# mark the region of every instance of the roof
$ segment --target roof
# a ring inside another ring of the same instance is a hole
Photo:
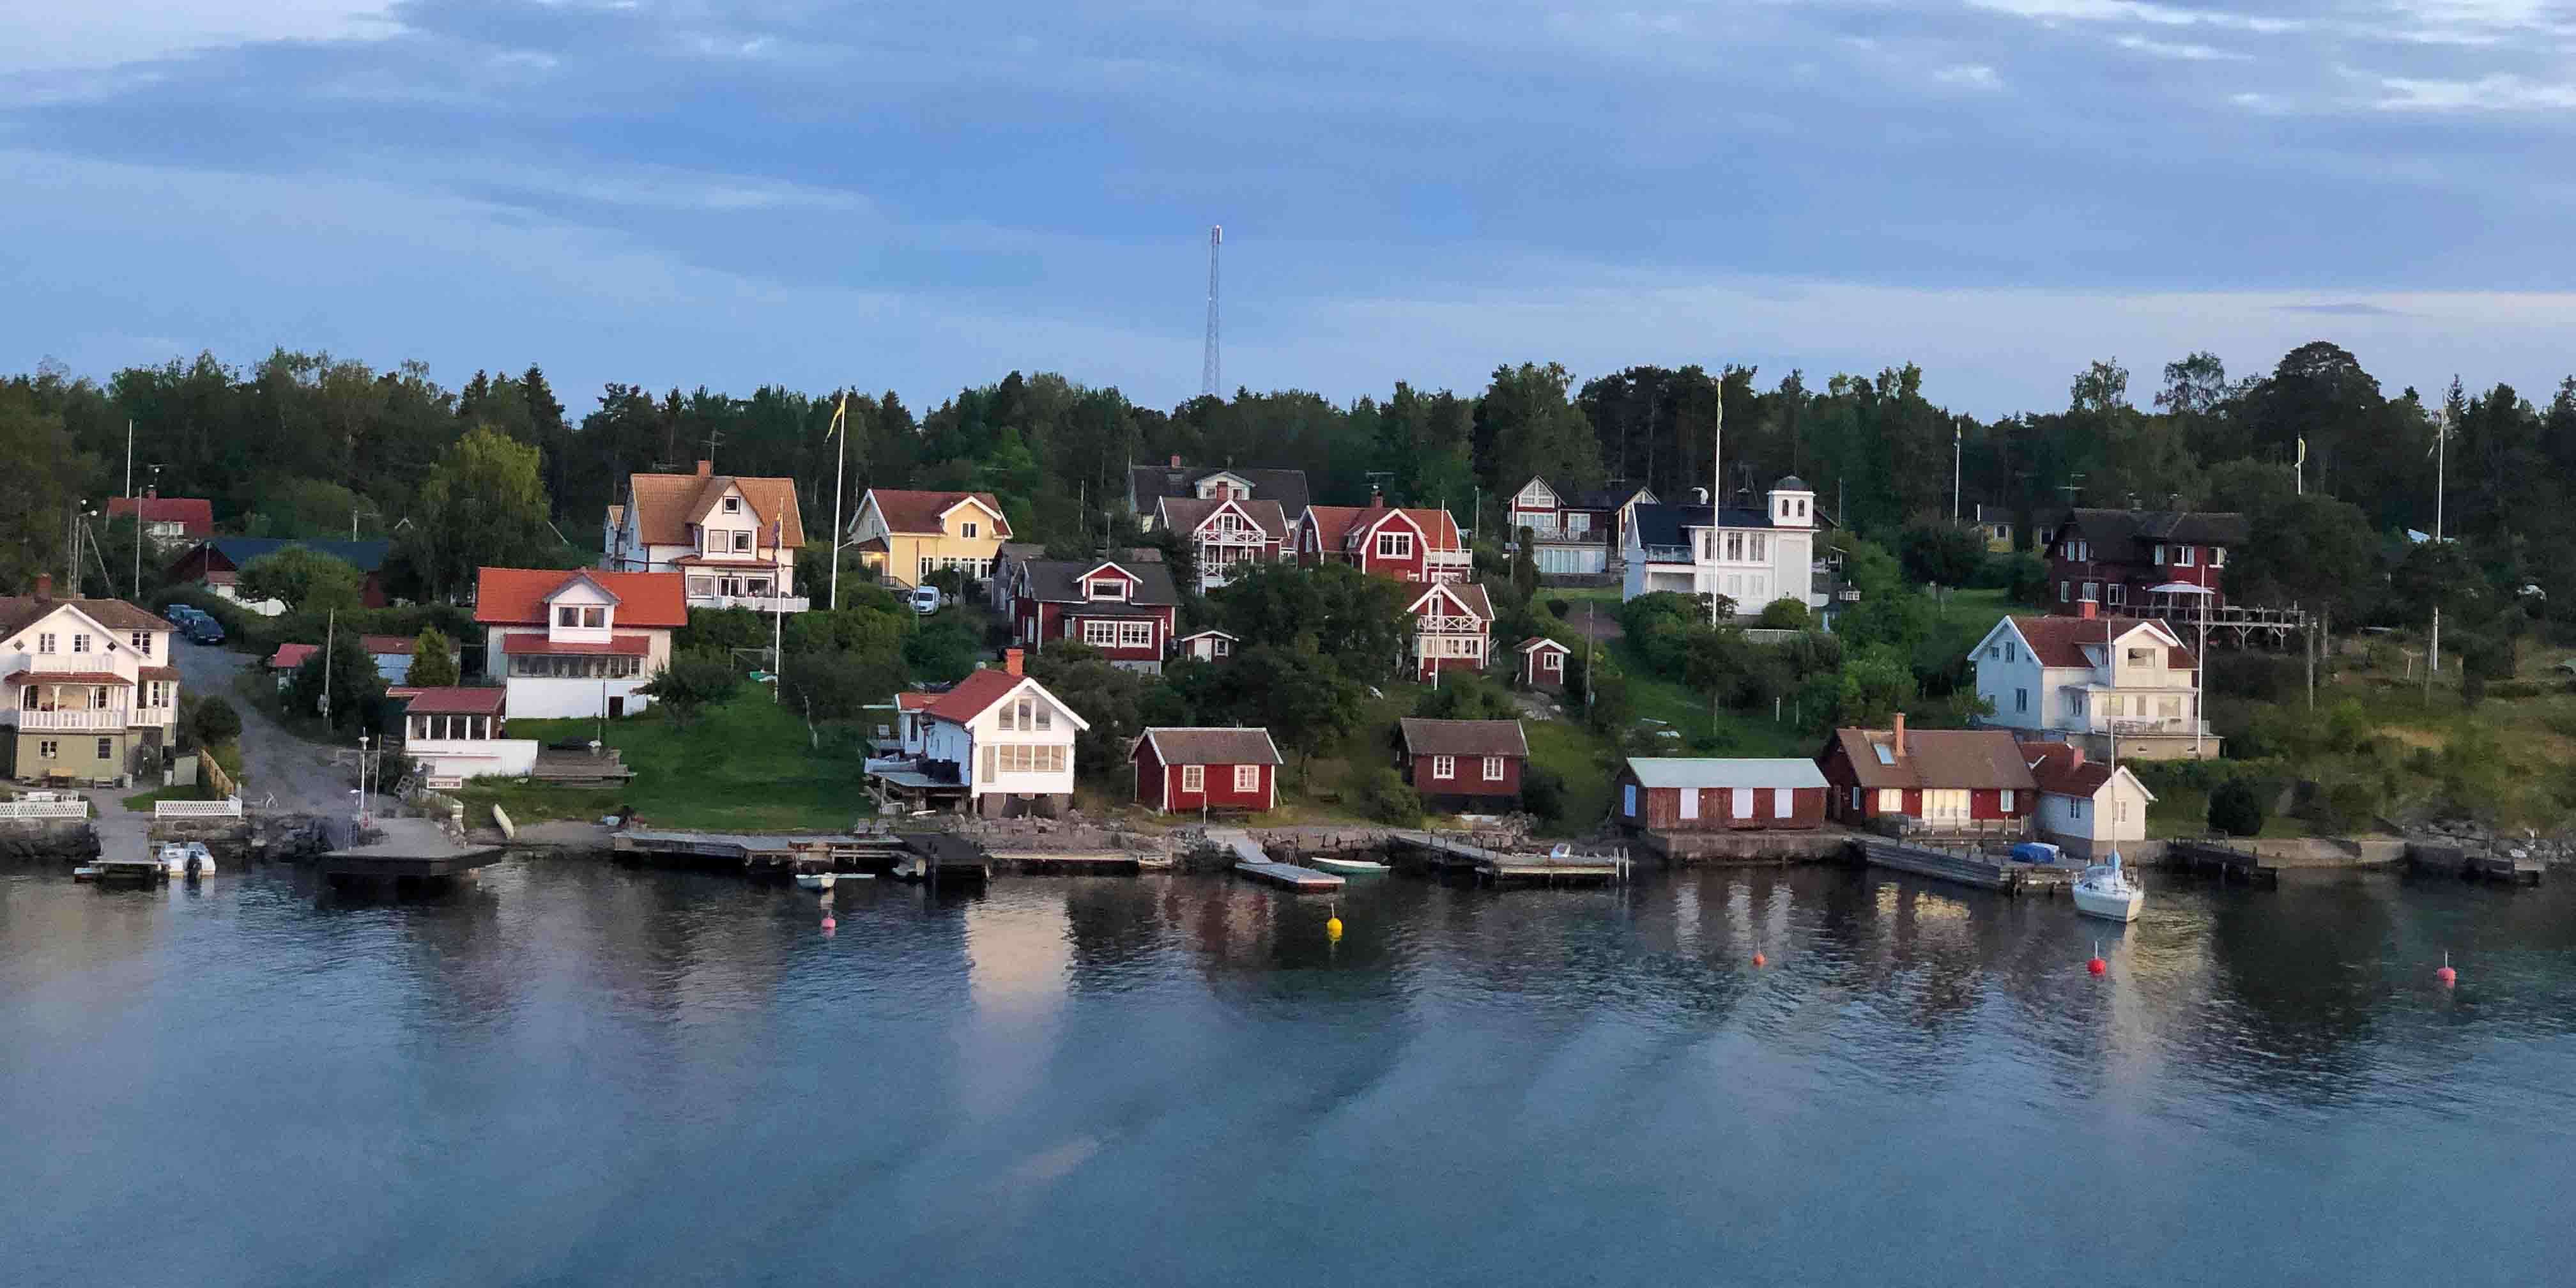
[[[8,683],[32,682],[42,684],[131,685],[132,680],[112,672],[41,672],[29,670],[18,670],[5,677]]]
[[[1522,726],[1518,720],[1471,720],[1406,718],[1398,720],[1405,751],[1413,755],[1509,756],[1524,757],[1529,753]]]
[[[1561,508],[1588,510],[1613,510],[1621,508],[1631,499],[1651,491],[1643,481],[1611,480],[1598,486],[1579,488],[1560,480],[1534,476],[1554,494]]]
[[[942,516],[960,504],[973,500],[990,510],[996,521],[994,536],[1007,537],[1014,535],[996,497],[990,492],[935,491],[871,488],[864,499],[873,498],[882,521],[890,532],[917,534],[943,532]]]
[[[1152,745],[1159,760],[1166,765],[1215,764],[1279,765],[1284,762],[1266,729],[1233,727],[1158,727],[1145,729],[1142,740]]]
[[[1239,638],[1231,633],[1220,629],[1209,628],[1176,637],[1176,642],[1183,642],[1196,639],[1210,637],[1219,637],[1231,640],[1239,640]]]
[[[1046,548],[1043,543],[1006,541],[997,546],[996,559],[1015,559],[1024,560],[1042,558]]]
[[[60,607],[74,607],[105,629],[125,631],[171,631],[176,629],[171,623],[122,599],[62,598],[39,599],[32,596],[0,596],[0,635],[12,634],[34,624]]]
[[[925,709],[934,717],[962,725],[972,720],[1025,684],[1038,690],[1078,729],[1089,729],[1089,725],[1068,706],[1028,677],[997,668],[976,670]]]
[[[804,544],[804,534],[794,481],[786,478],[691,474],[636,473],[629,476],[629,499],[639,541],[649,545],[695,545],[689,526],[700,523],[728,489],[738,488],[765,535],[775,522],[783,525],[783,544],[791,548]],[[616,521],[616,507],[611,507],[611,522]]]
[[[1811,487],[1803,480],[1794,474],[1783,477],[1774,484],[1771,490],[1776,491],[1812,491]]]
[[[354,541],[321,539],[238,537],[215,537],[203,542],[236,570],[260,556],[291,547],[305,548],[343,560],[365,572],[379,572],[392,544],[389,540]]]
[[[906,711],[923,710],[931,706],[942,695],[913,691],[903,691],[896,694],[895,704],[898,710]]]
[[[501,687],[425,687],[410,691],[408,711],[413,714],[499,715],[503,711],[506,689]]]
[[[2149,627],[2166,641],[2168,667],[2185,670],[2196,668],[2198,662],[2189,648],[2173,640],[2167,628],[2153,619],[2012,615],[2008,619],[2043,667],[2089,669],[2097,664],[2085,654],[2084,648],[2120,638],[2138,627]]]
[[[650,652],[650,638],[640,635],[613,635],[606,641],[556,641],[541,633],[512,633],[505,634],[502,652],[511,655],[544,656],[647,656]]]
[[[475,618],[478,623],[506,625],[545,625],[545,600],[578,576],[589,580],[616,598],[615,624],[622,627],[678,627],[686,624],[685,578],[677,572],[615,572],[593,569],[526,569],[485,567],[478,569]]]
[[[1545,648],[1552,648],[1558,651],[1570,652],[1570,646],[1550,637],[1536,636],[1517,645],[1517,651],[1524,653],[1532,652]]]
[[[182,524],[184,534],[191,537],[203,537],[212,534],[213,524],[210,500],[198,498],[144,496],[140,497],[110,497],[107,503],[107,515],[112,519],[140,511],[143,523],[176,522]]]
[[[1957,790],[1997,789],[2034,790],[2035,783],[2012,732],[2004,729],[1907,730],[1903,755],[1894,754],[1894,736],[1890,731],[1846,728],[1835,730],[1834,738],[1852,767],[1858,785],[1865,788]],[[1887,748],[1890,758],[1881,760],[1878,749]]]
[[[394,635],[363,635],[361,641],[364,651],[372,655],[397,654],[409,655],[415,652],[417,645],[417,637]]]
[[[2119,542],[2137,544],[2172,542],[2229,546],[2245,543],[2249,527],[2242,513],[2102,508],[2077,508],[2069,511],[2063,522],[2072,524],[2089,539],[2107,547]]]
[[[292,669],[298,667],[321,649],[319,645],[304,643],[285,643],[280,645],[268,660],[267,665],[272,669]]]
[[[1257,497],[1252,499],[1203,500],[1192,497],[1175,498],[1167,497],[1159,501],[1163,523],[1175,532],[1191,532],[1218,510],[1230,505],[1237,507],[1258,527],[1274,540],[1286,541],[1289,521],[1284,510],[1278,502]]]
[[[1439,582],[1424,584],[1423,591],[1408,604],[1408,609],[1412,609],[1439,592],[1446,592],[1463,604],[1471,615],[1488,622],[1492,621],[1495,615],[1487,592],[1483,584],[1471,582]]]
[[[1156,500],[1163,497],[1195,497],[1196,483],[1214,474],[1232,474],[1250,484],[1254,498],[1277,501],[1290,523],[1300,521],[1310,509],[1310,495],[1304,470],[1245,467],[1211,467],[1185,465],[1177,466],[1130,466],[1131,508],[1141,514],[1154,512]]]
[[[1453,517],[1445,509],[1424,507],[1350,506],[1316,506],[1309,508],[1309,520],[1316,530],[1319,551],[1349,553],[1357,535],[1384,521],[1386,515],[1406,515],[1412,525],[1424,533],[1429,548],[1438,552],[1464,549]]]
[[[144,666],[137,669],[138,678],[146,680],[159,680],[176,682],[182,678],[177,667],[171,666]]]
[[[2107,761],[2087,759],[2079,748],[2065,743],[2024,742],[2019,745],[2041,792],[2090,798],[2115,776],[2127,776],[2150,801],[2156,800],[2154,794],[2125,767],[2116,767]]]
[[[1793,758],[1630,757],[1626,765],[1641,785],[1650,788],[1694,788],[1735,787],[1787,789],[1821,789],[1829,786],[1814,760]]]
[[[1634,527],[1639,544],[1649,546],[1689,546],[1694,544],[1687,534],[1690,529],[1710,526],[1711,507],[1704,505],[1655,504],[1638,506],[1635,512]],[[1728,507],[1723,514],[1722,527],[1732,529],[1767,529],[1773,526],[1767,509],[1750,507]]]
[[[1127,600],[1100,605],[1105,608],[1121,604],[1152,607],[1174,606],[1180,601],[1168,565],[1121,558],[1070,560],[1026,560],[1021,565],[1025,573],[1025,593],[1037,601],[1059,603],[1088,603],[1080,587],[1084,575],[1109,563],[1133,576],[1138,583]]]

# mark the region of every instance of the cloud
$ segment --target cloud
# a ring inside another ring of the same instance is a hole
[[[2219,9],[2188,8],[2129,0],[1970,0],[1971,6],[2044,22],[2137,23],[2171,27],[2197,26],[2262,33],[2297,31],[2303,24],[2300,20],[2234,13]]]
[[[1945,66],[1934,73],[1934,80],[1940,84],[1987,91],[2003,89],[2003,81],[1991,66],[1979,64]]]
[[[203,50],[263,42],[381,40],[400,34],[405,28],[393,15],[396,0],[72,0],[18,6],[9,19],[10,38],[0,42],[0,72],[44,72],[102,68],[169,58]]]
[[[2492,73],[2474,80],[2436,80],[2390,77],[2380,82],[2387,92],[2376,103],[2383,110],[2399,112],[2462,113],[2510,113],[2576,110],[2576,81],[2542,82],[2507,73]]]
[[[2123,35],[2114,42],[2123,49],[2156,57],[2192,61],[2250,61],[2253,55],[2240,51],[2220,49],[2206,44],[2168,42],[2135,35]]]
[[[2396,316],[2395,311],[2380,305],[2358,302],[2336,303],[2286,303],[2273,306],[2280,311],[2325,316],[2378,317]]]

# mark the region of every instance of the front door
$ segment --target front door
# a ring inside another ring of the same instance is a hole
[[[620,696],[613,696],[608,698],[607,705],[607,714],[609,718],[620,718],[624,713],[624,698]]]

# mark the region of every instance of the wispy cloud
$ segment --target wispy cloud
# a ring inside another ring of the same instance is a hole
[[[2138,35],[2123,35],[2114,42],[2121,48],[2155,57],[2191,61],[2250,61],[2254,55],[2238,50],[2222,49],[2205,44],[2162,41]]]
[[[71,3],[38,3],[15,7],[7,22],[9,37],[0,41],[0,71],[21,72],[110,67],[169,58],[197,51],[276,41],[323,42],[388,39],[406,30],[394,13],[398,0],[77,0]]]
[[[1941,84],[1979,90],[2001,90],[2004,83],[1993,67],[1981,64],[1965,64],[1940,68],[1934,75],[1934,80]]]
[[[2445,113],[2514,113],[2576,109],[2576,81],[2543,82],[2508,73],[2493,73],[2474,80],[2441,80],[2392,77],[2381,80],[2385,92],[2376,105],[2387,111]]]

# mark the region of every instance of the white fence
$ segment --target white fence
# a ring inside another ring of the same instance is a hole
[[[243,804],[237,796],[220,801],[161,801],[155,803],[155,818],[238,818],[243,816]]]
[[[64,800],[27,800],[0,802],[0,819],[86,819],[88,815],[88,803],[82,799]]]

